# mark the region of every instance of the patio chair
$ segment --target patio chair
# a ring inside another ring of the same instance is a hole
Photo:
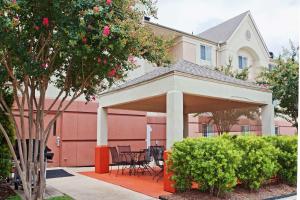
[[[164,169],[164,165],[163,160],[164,162],[163,158],[164,148],[163,146],[154,146],[153,149],[153,154],[155,165],[160,168],[160,171],[154,175],[153,179],[155,179],[155,177],[159,177],[157,179],[157,183],[159,179],[162,178]]]
[[[142,172],[143,173],[147,171],[151,174],[150,175],[152,174],[151,171],[155,171],[150,167],[151,158],[150,153],[150,149],[145,149],[143,150],[144,152],[140,154],[136,163],[135,164],[139,166],[138,169],[140,169]]]
[[[112,168],[113,166],[117,166],[118,167],[117,170],[117,174],[115,175],[118,175],[119,171],[119,167],[122,166],[126,165],[126,162],[122,161],[119,156],[119,154],[116,147],[109,147],[110,152],[112,160],[111,164],[109,164],[110,168],[110,172],[109,172],[111,175]],[[122,175],[123,173],[123,167],[122,169]]]
[[[145,163],[144,164],[145,168],[149,171],[150,175],[151,173],[150,171],[154,172],[154,170],[150,165],[150,164],[152,160],[152,158],[151,160],[152,156],[150,148],[146,149],[145,150],[146,155],[145,159]]]
[[[121,154],[124,152],[130,152],[131,150],[131,146],[129,145],[123,145],[125,146],[118,145],[117,148],[118,146],[118,150],[120,157],[120,158],[122,161],[127,163],[127,165],[129,165],[131,161],[130,155],[129,157],[128,154]]]
[[[164,149],[164,146],[158,145],[154,145],[156,146],[150,146],[150,156],[153,157],[153,149],[156,148],[160,148]]]

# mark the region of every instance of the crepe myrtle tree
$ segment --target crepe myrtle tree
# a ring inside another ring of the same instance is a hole
[[[2,92],[0,95],[1,108],[12,120],[14,125],[19,153],[15,151],[4,126],[0,123],[0,131],[4,136],[16,163],[16,167],[22,181],[26,199],[43,199],[45,187],[45,161],[43,152],[51,129],[56,119],[80,96],[84,95],[87,101],[93,100],[96,94],[108,88],[116,81],[123,78],[128,70],[134,68],[134,58],[142,58],[161,66],[169,62],[167,50],[173,42],[154,35],[152,31],[144,25],[142,20],[144,15],[155,16],[155,3],[150,0],[50,0],[42,0],[38,1],[28,0],[0,0],[0,87],[11,87],[15,103],[15,110],[11,109],[4,100]],[[51,105],[46,106],[45,101],[47,91],[50,85],[54,86],[59,92]],[[45,118],[50,116],[52,111],[51,120],[46,123]],[[20,162],[17,162],[16,152],[20,155]],[[25,140],[29,139],[28,145]],[[35,138],[38,142],[33,142]]]
[[[263,71],[257,79],[257,83],[270,89],[273,93],[273,100],[277,102],[275,108],[275,114],[291,123],[294,127],[298,128],[298,96],[299,68],[299,46],[290,41],[290,48],[283,48],[283,51],[279,57],[274,60],[275,65],[272,69]]]

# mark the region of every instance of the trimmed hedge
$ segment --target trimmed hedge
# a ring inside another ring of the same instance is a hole
[[[220,193],[231,191],[237,183],[236,171],[239,163],[241,160],[241,155],[239,151],[235,149],[234,144],[228,140],[222,139],[220,136],[215,138],[209,138],[187,139],[174,145],[171,157],[172,167],[171,169],[175,174],[172,179],[175,181],[177,190],[184,191],[190,189],[193,181],[199,184],[201,190],[210,192],[217,195]]]
[[[233,190],[236,185],[238,179],[246,188],[257,190],[266,181],[275,176],[288,183],[292,184],[296,184],[297,160],[297,138],[288,136],[273,137],[245,136],[226,136],[210,138],[188,138],[180,142],[175,143],[172,149],[172,153],[168,162],[172,164],[170,169],[173,173],[172,179],[175,181],[175,188],[179,191],[185,191],[191,189],[192,183],[197,182],[200,190],[209,192],[216,195]]]
[[[235,144],[237,148],[241,151],[242,155],[242,160],[239,165],[237,172],[237,177],[247,188],[256,190],[260,188],[261,184],[272,177],[275,176],[279,168],[279,165],[277,161],[279,150],[270,143],[269,143],[260,137],[252,136],[241,136],[233,140],[232,140]]]
[[[269,142],[277,148],[279,149],[278,159],[277,159],[279,166],[279,170],[277,174],[281,181],[291,185],[296,185],[297,181],[297,136],[279,136],[275,137],[264,137],[265,140]]]

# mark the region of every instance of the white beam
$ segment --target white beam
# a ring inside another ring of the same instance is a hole
[[[114,91],[102,94],[99,95],[99,101],[103,107],[109,107],[117,105],[136,101],[137,100],[145,99],[166,94],[166,92],[174,89],[174,80],[173,75],[167,75],[165,76],[160,78],[154,79],[148,82],[142,83],[138,85],[134,85],[129,87]]]
[[[109,144],[108,143],[108,133],[107,116],[107,109],[103,108],[104,107],[99,107],[97,113],[97,146],[101,146]]]
[[[166,147],[169,151],[175,142],[183,140],[183,122],[183,94],[181,91],[177,91],[173,90],[167,93],[167,106],[166,104],[167,110],[167,116],[166,141],[167,144]]]
[[[231,100],[233,101],[237,101],[256,104],[265,105],[269,103],[270,98],[272,98],[272,93],[269,91],[265,91],[251,88],[243,87],[238,85],[223,83],[209,79],[193,78],[184,76],[176,75],[174,78],[175,86],[175,90],[183,91],[185,94],[198,95],[214,98]]]
[[[262,129],[262,135],[275,135],[274,117],[274,105],[271,103],[262,107],[261,113]]]

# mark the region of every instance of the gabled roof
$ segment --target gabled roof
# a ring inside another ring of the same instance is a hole
[[[185,60],[181,60],[167,67],[158,67],[152,71],[141,76],[131,80],[121,85],[106,92],[102,93],[102,94],[132,86],[143,82],[146,82],[164,75],[171,73],[178,72],[198,77],[215,80],[216,81],[220,81],[226,83],[230,83],[236,85],[247,87],[252,87],[250,88],[261,90],[259,89],[264,89],[262,88],[252,82],[246,81],[245,81],[228,76],[227,76],[220,72],[203,66],[201,66]]]
[[[224,22],[205,31],[199,34],[198,35],[198,36],[208,40],[210,40],[217,43],[223,43],[227,41],[237,28],[243,19],[248,15],[250,11],[247,11],[243,13]]]

